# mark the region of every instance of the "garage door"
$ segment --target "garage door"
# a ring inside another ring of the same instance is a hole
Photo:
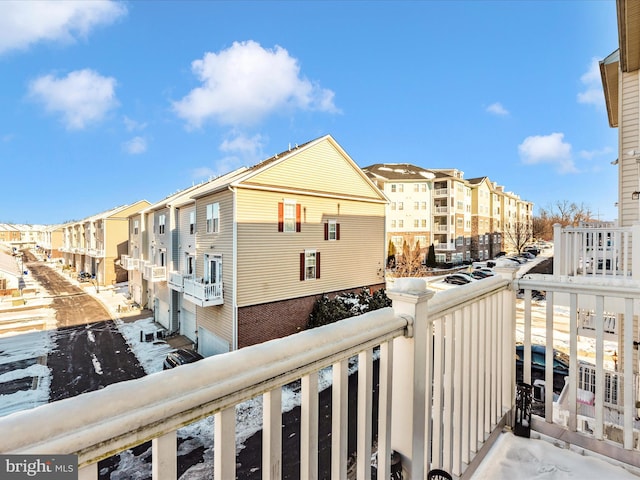
[[[184,309],[180,312],[180,334],[187,337],[194,342],[196,341],[196,316],[194,312],[188,311]]]
[[[229,343],[215,335],[208,330],[201,327],[198,330],[198,338],[199,342],[198,351],[205,357],[228,352],[229,350]]]
[[[161,325],[168,330],[170,330],[170,319],[169,304],[156,298],[154,314],[155,318],[155,321]]]

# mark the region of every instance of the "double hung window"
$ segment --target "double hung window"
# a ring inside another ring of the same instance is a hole
[[[220,218],[219,203],[213,203],[206,206],[206,233],[219,233],[219,222]]]

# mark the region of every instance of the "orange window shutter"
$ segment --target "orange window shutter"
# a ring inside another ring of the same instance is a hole
[[[283,232],[284,230],[284,206],[283,202],[279,202],[278,205],[278,232]]]

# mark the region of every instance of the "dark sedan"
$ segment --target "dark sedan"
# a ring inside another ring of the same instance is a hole
[[[555,393],[560,393],[565,383],[564,377],[569,375],[569,356],[562,352],[554,349],[553,358],[553,389]],[[544,345],[534,344],[531,347],[531,381],[538,379],[544,380],[545,376],[546,356],[546,348]],[[518,382],[523,382],[524,345],[518,344],[516,347],[516,378]]]
[[[166,357],[163,364],[163,369],[165,370],[173,368],[182,365],[195,362],[204,358],[202,355],[195,351],[190,349],[178,349],[169,353]]]

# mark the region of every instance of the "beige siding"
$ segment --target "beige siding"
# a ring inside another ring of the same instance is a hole
[[[382,272],[385,250],[384,225],[384,204],[349,201],[299,195],[289,195],[251,190],[239,189],[237,195],[238,225],[238,290],[237,301],[239,307],[351,288],[377,284],[383,281]],[[285,198],[301,204],[301,232],[278,232],[278,206]],[[300,253],[306,249],[314,249],[321,253],[321,278],[300,282]],[[340,225],[340,241],[324,241],[324,222],[329,219],[335,219]]]
[[[620,75],[622,92],[621,99],[621,118],[619,130],[620,154],[619,162],[620,174],[619,194],[620,226],[630,226],[639,220],[638,215],[639,201],[631,198],[633,192],[640,190],[638,166],[636,158],[625,154],[631,150],[640,150],[639,133],[639,122],[640,106],[638,78],[638,71]]]
[[[219,306],[197,307],[196,314],[198,326],[205,328],[226,341],[233,346],[233,204],[233,195],[230,190],[225,191],[198,199],[196,203],[196,223],[197,239],[196,276],[201,278],[204,274],[204,254],[221,254],[223,259],[222,274],[223,272],[224,304]],[[206,205],[217,202],[220,204],[220,226],[219,233],[211,234],[206,234]]]
[[[277,165],[274,165],[265,171],[250,178],[249,183],[296,190],[307,190],[326,193],[380,199],[379,193],[365,180],[365,176],[358,167],[347,161],[330,140],[326,139]]]

